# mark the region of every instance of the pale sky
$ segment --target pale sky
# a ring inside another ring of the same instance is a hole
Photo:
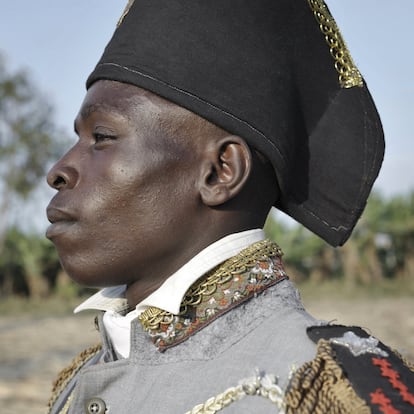
[[[34,82],[48,97],[56,109],[56,123],[72,134],[73,121],[85,93],[85,80],[97,62],[128,0],[0,0],[0,50],[6,57],[12,68],[27,68]],[[414,73],[413,32],[414,0],[326,0],[340,28],[354,60],[365,78],[376,103],[384,126],[386,141],[385,161],[375,187],[387,196],[405,193],[414,190],[414,178],[413,165],[414,143],[411,122],[414,118]],[[32,203],[39,205],[39,214],[43,217],[48,198],[51,194],[45,186],[35,197]],[[47,222],[40,220],[40,226],[45,226]]]

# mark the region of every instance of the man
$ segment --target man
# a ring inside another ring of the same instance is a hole
[[[88,92],[74,124],[79,140],[49,172],[48,183],[58,191],[48,207],[48,237],[54,242],[65,270],[77,283],[104,288],[76,309],[101,309],[98,322],[103,344],[85,351],[57,378],[50,404],[51,413],[139,413],[342,412],[408,412],[414,405],[409,368],[390,349],[360,329],[329,325],[307,315],[283,269],[280,247],[264,238],[261,228],[272,205],[277,206],[333,245],[344,244],[362,211],[382,161],[383,143],[381,125],[368,91],[345,46],[334,22],[322,0],[228,1],[130,0],[113,37],[87,83]]]

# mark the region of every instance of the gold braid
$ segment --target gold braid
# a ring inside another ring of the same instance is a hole
[[[241,380],[238,386],[228,388],[223,392],[215,396],[210,398],[202,404],[198,404],[184,414],[214,414],[234,403],[248,396],[256,396],[265,398],[269,400],[277,407],[280,414],[284,413],[285,402],[283,396],[283,391],[277,384],[276,376],[272,375],[266,375],[262,378],[258,373],[256,376]]]
[[[336,414],[351,414],[355,413],[364,414],[369,414],[371,411],[364,401],[355,392],[340,367],[334,359],[333,350],[328,340],[321,339],[318,343],[317,352],[317,356],[311,361],[305,364],[295,372],[285,397],[287,407],[286,414],[323,414],[327,413]]]
[[[308,0],[309,5],[316,19],[330,49],[330,52],[335,61],[335,68],[339,75],[339,83],[342,88],[361,87],[363,86],[363,79],[351,56],[338,27],[328,8],[323,0]]]
[[[117,23],[117,27],[119,27],[122,23],[125,17],[129,12],[129,11],[133,4],[135,0],[128,0],[128,2],[122,14]]]
[[[54,381],[52,389],[52,394],[49,400],[48,405],[48,413],[50,413],[53,406],[62,392],[76,374],[83,366],[83,365],[100,351],[102,347],[100,343],[83,351],[77,356],[73,360],[70,365],[62,370],[58,375],[57,379]],[[71,395],[69,398],[73,397]]]

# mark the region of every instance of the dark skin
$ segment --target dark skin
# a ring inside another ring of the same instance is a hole
[[[80,139],[51,169],[47,177],[49,185],[57,190],[47,209],[48,217],[52,224],[48,229],[47,236],[56,246],[62,265],[71,278],[83,285],[98,287],[127,284],[126,295],[130,307],[134,306],[154,291],[173,273],[205,247],[228,234],[262,226],[276,194],[265,189],[275,188],[273,171],[268,163],[239,137],[232,135],[192,113],[138,87],[111,81],[98,81],[89,89],[75,122],[75,129]]]

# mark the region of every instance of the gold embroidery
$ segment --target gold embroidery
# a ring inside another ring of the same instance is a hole
[[[278,413],[283,414],[284,412],[284,405],[283,390],[277,384],[277,377],[273,375],[260,376],[258,373],[256,376],[242,380],[238,386],[228,388],[222,393],[210,398],[205,402],[194,407],[185,414],[214,414],[233,403],[246,397],[247,396],[260,396],[268,399],[279,408]]]
[[[309,4],[330,49],[330,52],[335,61],[335,67],[339,75],[339,83],[342,88],[361,87],[363,86],[363,79],[352,58],[343,39],[339,29],[334,19],[330,13],[328,8],[323,0],[308,0]]]
[[[125,17],[129,12],[129,11],[133,4],[135,0],[128,0],[128,2],[122,14],[117,23],[117,27],[119,27],[122,23]]]
[[[318,344],[316,357],[311,361],[306,363],[294,373],[288,390],[285,399],[287,406],[286,414],[323,414],[329,412],[345,414],[359,413],[360,414],[369,414],[371,411],[364,401],[358,396],[345,376],[341,368],[334,359],[334,352],[328,340],[320,339]]]
[[[59,396],[69,383],[71,380],[87,361],[97,354],[101,349],[101,344],[98,344],[87,349],[83,351],[76,357],[74,359],[70,365],[62,370],[59,374],[53,385],[52,394],[49,400],[48,405],[49,410],[47,411],[50,413],[53,406],[57,400]],[[65,405],[60,413],[64,413],[68,410],[72,396],[71,394],[65,404]]]
[[[268,240],[265,240],[254,244],[212,270],[204,280],[200,283],[196,283],[187,293],[183,300],[180,311],[179,316],[186,314],[190,306],[195,306],[200,304],[204,295],[212,295],[216,291],[218,287],[230,281],[236,273],[242,273],[255,266],[258,260],[265,259],[270,256],[282,256],[283,253],[277,244]],[[145,330],[157,330],[167,326],[173,321],[174,315],[163,310],[154,307],[150,307],[143,312],[139,317],[140,322]]]

